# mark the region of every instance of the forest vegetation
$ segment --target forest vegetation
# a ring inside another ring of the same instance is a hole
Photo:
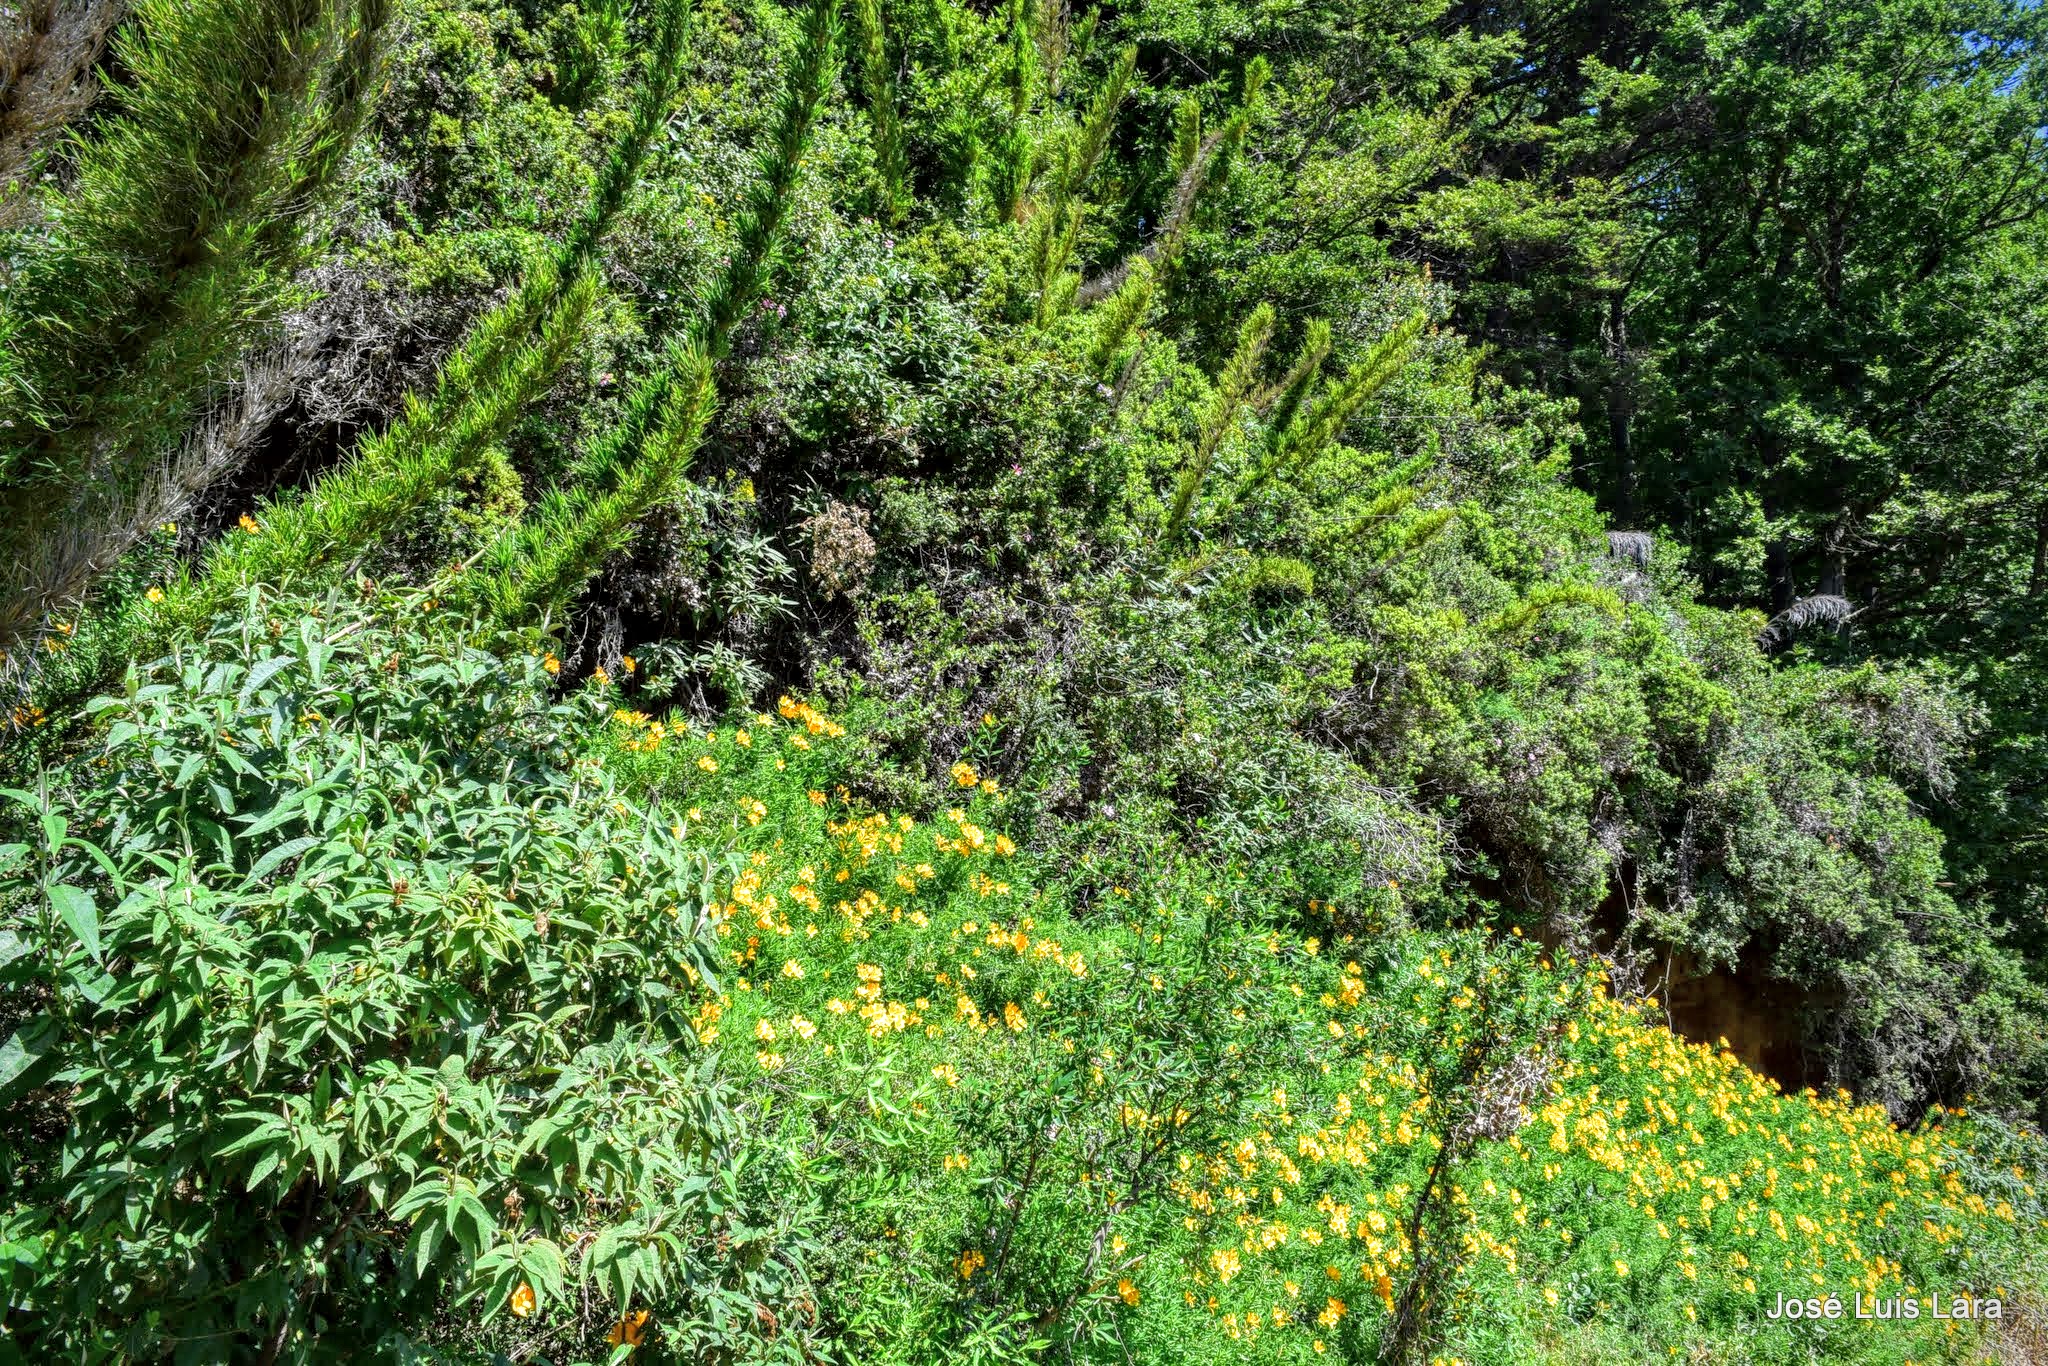
[[[2048,1350],[2048,242],[2048,8],[2015,0],[0,0],[0,1362],[293,1362],[2038,1362]],[[1843,1317],[1766,1318],[1782,1301],[1832,1296]]]

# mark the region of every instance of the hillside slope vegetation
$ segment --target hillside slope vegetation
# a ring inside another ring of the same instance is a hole
[[[0,645],[12,712],[0,756],[0,1359],[237,1361],[2029,1361],[2048,1322],[2040,632],[2048,517],[2037,516],[2048,113],[2037,5],[1508,6],[705,0],[45,0],[0,33]]]

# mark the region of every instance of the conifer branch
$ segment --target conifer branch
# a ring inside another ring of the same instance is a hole
[[[1174,138],[1170,153],[1170,166],[1176,178],[1184,175],[1194,166],[1203,145],[1202,125],[1204,121],[1199,97],[1191,94],[1182,99],[1174,110]]]
[[[528,272],[513,297],[481,319],[436,380],[436,401],[421,418],[432,428],[453,419],[462,395],[479,383],[490,383],[509,350],[530,334],[540,319],[558,302],[564,282],[575,279],[596,256],[597,249],[636,181],[650,145],[666,121],[680,80],[692,12],[690,0],[657,0],[653,45],[636,95],[631,122],[600,168],[582,211],[549,260]]]
[[[1086,210],[1082,192],[1106,148],[1115,113],[1135,69],[1137,50],[1133,45],[1123,48],[1078,131],[1077,140],[1064,147],[1050,203],[1040,210],[1033,224],[1032,253],[1033,277],[1038,296],[1037,325],[1046,326],[1063,312],[1078,292],[1079,280],[1068,272],[1078,247]]]
[[[508,540],[511,553],[499,556],[498,572],[490,581],[491,606],[502,621],[527,618],[567,604],[613,555],[624,549],[638,520],[680,486],[716,408],[716,395],[709,356],[700,347],[685,345],[672,365],[680,377],[635,459],[621,470],[618,485],[594,499],[557,499],[534,520],[530,531]]]
[[[0,230],[15,226],[29,216],[35,198],[27,182],[40,152],[93,102],[101,87],[89,75],[108,37],[127,10],[127,0],[29,0],[15,16],[15,27],[0,38]]]
[[[1611,590],[1600,586],[1574,583],[1544,583],[1535,587],[1517,603],[1497,614],[1485,624],[1489,631],[1501,634],[1516,634],[1527,629],[1546,613],[1559,607],[1584,606],[1617,621],[1625,615],[1626,607],[1622,599]],[[1449,510],[1441,510],[1448,520]]]
[[[598,288],[596,249],[635,184],[649,145],[666,120],[680,76],[690,13],[689,0],[659,0],[651,50],[627,130],[598,170],[588,200],[560,245],[530,269],[511,297],[484,316],[439,370],[428,395],[408,395],[398,420],[360,445],[354,459],[304,497],[276,500],[253,519],[257,530],[219,542],[200,573],[178,583],[167,593],[164,616],[187,626],[202,619],[246,583],[279,581],[318,571],[392,530],[441,488],[474,465],[532,399],[546,390],[577,341]]]
[[[623,136],[614,143],[577,221],[565,237],[556,265],[564,279],[578,275],[585,263],[593,258],[600,242],[638,180],[640,171],[654,138],[667,121],[680,78],[688,43],[692,11],[690,0],[657,0],[652,42],[645,73],[637,89],[631,122]]]
[[[1289,427],[1301,403],[1313,386],[1331,349],[1332,340],[1330,325],[1325,319],[1317,318],[1307,322],[1301,346],[1288,371],[1272,390],[1261,396],[1261,401],[1255,405],[1265,410],[1272,444],[1276,445]]]
[[[669,401],[670,390],[688,374],[686,359],[695,347],[716,362],[729,352],[732,329],[758,293],[760,277],[787,211],[818,109],[828,91],[838,24],[832,0],[812,0],[799,50],[785,82],[776,128],[760,157],[761,172],[751,190],[727,264],[709,291],[705,309],[691,328],[682,350],[672,345],[662,365],[636,386],[619,421],[579,457],[572,483],[585,487],[606,488],[645,438],[653,420]]]
[[[879,217],[890,224],[902,221],[908,205],[902,134],[896,107],[895,81],[888,59],[886,37],[880,0],[853,0],[857,37],[860,47],[863,93],[868,106],[876,165]]]
[[[598,289],[594,270],[586,269],[567,289],[534,338],[513,348],[495,381],[421,439],[418,429],[402,422],[365,442],[352,462],[325,478],[307,496],[275,500],[250,519],[251,526],[216,543],[200,571],[168,586],[160,617],[188,630],[219,609],[238,592],[253,584],[280,584],[327,567],[389,532],[495,443],[533,395],[543,391],[577,341]]]
[[[1275,318],[1273,307],[1262,302],[1241,328],[1237,345],[1216,384],[1212,398],[1201,419],[1194,448],[1178,482],[1175,497],[1162,530],[1161,539],[1166,545],[1176,542],[1184,530],[1199,491],[1216,454],[1255,386],[1258,366],[1271,339]]]
[[[1025,124],[1034,93],[1038,62],[1034,33],[1032,0],[1007,0],[1007,51],[1001,77],[1008,96],[1008,122],[997,140],[997,161],[991,176],[990,192],[997,219],[1008,223],[1018,217],[1037,168],[1037,148]]]
[[[1362,491],[1365,506],[1350,518],[1336,536],[1337,541],[1348,543],[1358,540],[1413,505],[1418,495],[1413,481],[1437,459],[1433,452],[1425,452],[1401,463],[1377,478]]]
[[[1107,146],[1117,112],[1134,73],[1138,54],[1136,44],[1130,44],[1121,49],[1081,125],[1078,147],[1067,168],[1067,173],[1060,188],[1061,199],[1070,199],[1080,194],[1093,174]]]
[[[1133,262],[1122,283],[1096,317],[1094,341],[1088,359],[1089,366],[1099,379],[1106,382],[1117,363],[1117,358],[1132,335],[1141,325],[1153,299],[1156,278],[1149,262],[1140,258]]]
[[[800,43],[782,95],[772,143],[760,157],[760,168],[737,232],[729,265],[711,291],[697,340],[714,362],[728,354],[732,330],[756,296],[761,273],[789,206],[816,114],[829,90],[838,35],[838,17],[834,0],[810,0]]]
[[[1243,499],[1286,470],[1307,466],[1323,453],[1370,398],[1399,375],[1426,321],[1426,314],[1418,310],[1380,339],[1348,372],[1342,381],[1332,386],[1305,414],[1281,427],[1277,422],[1266,459],[1233,491],[1232,502]]]
[[[1246,70],[1243,96],[1237,109],[1221,128],[1205,139],[1200,138],[1200,106],[1183,104],[1173,159],[1179,171],[1174,193],[1158,234],[1138,254],[1078,288],[1075,305],[1085,307],[1117,290],[1134,259],[1141,257],[1154,266],[1164,286],[1169,282],[1192,217],[1205,191],[1216,179],[1214,172],[1227,165],[1245,139],[1271,69],[1262,57],[1255,57]]]
[[[115,47],[132,80],[114,91],[114,111],[79,148],[74,189],[50,211],[50,228],[27,253],[0,308],[0,406],[7,420],[0,464],[0,592],[11,604],[7,638],[76,600],[154,521],[135,512],[158,500],[159,476],[239,354],[297,298],[289,282],[311,247],[308,220],[333,182],[369,108],[390,0],[143,0]]]
[[[706,310],[688,335],[671,344],[661,366],[635,387],[620,421],[578,460],[574,477],[491,545],[473,589],[503,620],[515,620],[564,604],[628,542],[633,525],[680,485],[715,410],[714,366],[729,350],[733,327],[757,295],[766,260],[778,239],[821,103],[828,93],[839,32],[835,0],[810,0],[801,41],[786,80],[774,133],[762,159],[728,264],[712,288]]]
[[[1007,0],[1007,27],[1008,57],[1004,72],[1004,84],[1009,96],[1009,115],[1013,124],[1021,122],[1030,107],[1038,65],[1031,0]]]

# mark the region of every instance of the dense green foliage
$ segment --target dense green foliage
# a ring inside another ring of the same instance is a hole
[[[0,745],[0,1192],[0,1359],[1109,1361],[1930,1360],[2026,1349],[2008,1324],[1766,1324],[1775,1296],[1978,1294],[2041,1312],[2048,1004],[2040,422],[2048,108],[2039,7],[2019,4],[1437,5],[750,0],[139,2],[109,47],[110,98],[57,102],[0,210],[0,626],[14,717]],[[42,11],[0,54],[25,91],[72,79]]]
[[[24,234],[0,311],[0,398],[8,414],[0,435],[0,558],[0,645],[31,643],[53,609],[68,607],[139,538],[217,476],[203,443],[190,453],[179,449],[208,390],[294,296],[293,272],[307,260],[304,214],[335,179],[363,118],[388,5],[385,0],[270,0],[259,3],[142,3],[115,46],[132,79],[104,127],[78,149],[71,188],[46,223]]]
[[[617,1299],[687,1297],[709,1343],[750,1336],[754,1303],[788,1295],[788,1271],[737,1183],[741,1138],[724,1089],[695,1046],[687,1003],[717,972],[702,904],[715,870],[704,854],[626,803],[577,740],[590,707],[548,698],[541,658],[471,632],[392,630],[351,602],[291,604],[291,629],[261,610],[130,676],[124,693],[97,703],[107,742],[76,785],[8,795],[31,808],[41,838],[4,850],[16,873],[40,884],[40,922],[6,938],[11,970],[41,1006],[20,1032],[11,1090],[45,1079],[61,1084],[69,1125],[61,1146],[12,1149],[8,1162],[11,1331],[49,1354],[148,1354],[182,1339],[181,1358],[211,1360],[224,1333],[280,1348],[336,1330],[365,1345],[441,1337],[451,1298],[505,1300],[523,1279],[553,1311],[571,1298],[565,1263],[582,1227],[603,1224],[576,1267]],[[552,1313],[566,1346],[607,1326]],[[68,955],[15,957],[57,937],[67,927]],[[539,1235],[508,1241],[503,1222]]]

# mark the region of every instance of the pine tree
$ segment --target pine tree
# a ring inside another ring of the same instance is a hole
[[[114,110],[93,136],[79,144],[75,182],[0,294],[0,640],[19,641],[60,606],[84,597],[92,574],[120,555],[136,492],[173,453],[236,359],[293,298],[289,279],[307,256],[309,215],[334,181],[368,107],[390,0],[143,0],[115,43],[117,59],[133,78],[110,95]]]

